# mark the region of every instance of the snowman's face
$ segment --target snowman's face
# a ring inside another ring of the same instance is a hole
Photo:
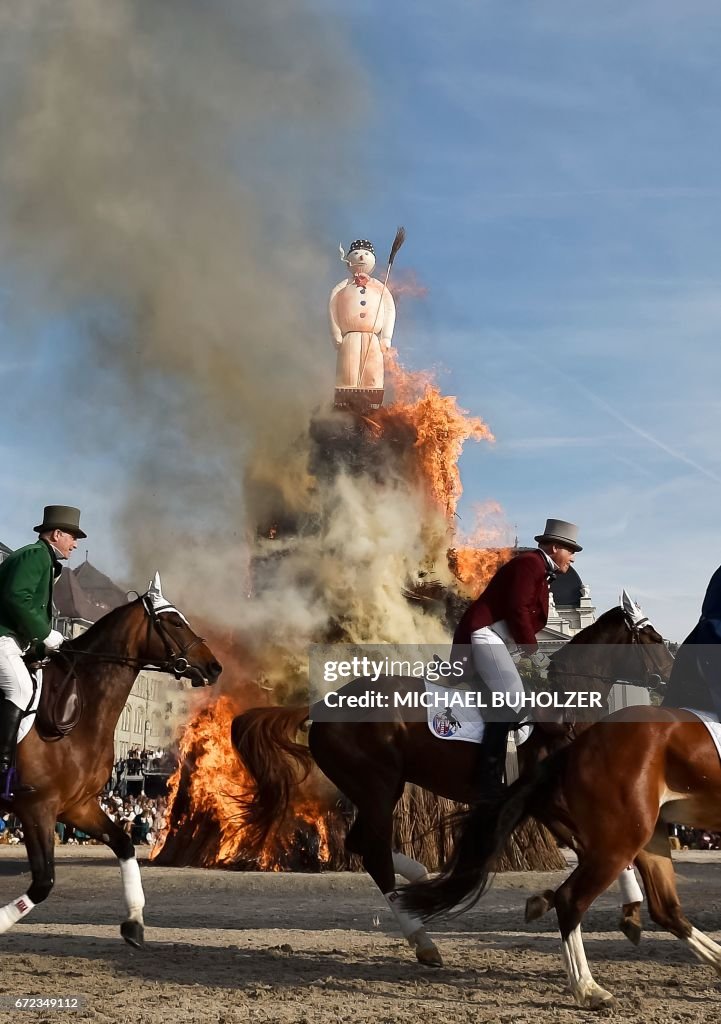
[[[354,249],[348,256],[347,260],[351,272],[362,272],[367,274],[371,274],[375,266],[375,257],[373,253],[365,249]]]

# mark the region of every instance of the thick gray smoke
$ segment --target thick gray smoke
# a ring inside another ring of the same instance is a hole
[[[210,536],[234,523],[238,537],[243,530],[240,483],[249,451],[257,463],[283,451],[332,382],[332,357],[325,324],[323,283],[332,253],[322,226],[311,224],[307,211],[325,193],[342,203],[347,160],[356,158],[345,120],[364,109],[365,83],[342,39],[296,0],[265,4],[242,0],[25,0],[0,14],[0,74],[3,94],[0,163],[0,262],[12,281],[11,345],[27,346],[29,320],[70,323],[74,384],[65,410],[97,447],[112,443],[111,456],[128,469],[133,487],[119,520],[133,553],[133,573],[145,574],[197,529]]]
[[[331,396],[334,358],[324,316],[336,214],[360,173],[354,125],[368,107],[368,84],[341,37],[297,0],[25,0],[0,12],[1,149],[0,154],[0,262],[12,282],[11,341],[20,351],[34,326],[63,323],[74,366],[63,408],[94,459],[106,452],[127,487],[113,530],[130,557],[130,584],[138,586],[159,566],[171,597],[218,623],[251,625],[257,637],[285,622],[286,647],[299,649],[329,618],[357,618],[356,637],[420,639],[421,628],[399,594],[406,574],[429,556],[423,497],[397,479],[384,488],[341,477],[321,499],[306,471],[307,450],[302,441],[312,409]],[[254,527],[280,504],[297,514],[322,509],[324,529],[299,545],[252,608],[247,607],[250,560],[258,554]],[[324,196],[331,196],[327,227],[316,219]],[[443,549],[441,525],[431,529],[433,555]]]

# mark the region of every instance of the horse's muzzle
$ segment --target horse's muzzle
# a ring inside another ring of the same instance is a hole
[[[179,679],[183,677],[190,679],[192,687],[201,687],[215,683],[222,672],[222,665],[216,661],[212,661],[202,668],[196,665],[192,665],[184,658],[177,659],[173,669],[175,676]]]

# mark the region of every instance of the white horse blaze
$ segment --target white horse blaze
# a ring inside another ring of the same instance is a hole
[[[0,909],[0,934],[4,934],[15,924],[32,910],[35,905],[30,899],[27,894],[23,895]]]
[[[119,860],[124,897],[128,914],[130,920],[143,924],[143,911],[145,900],[138,861],[133,857],[127,860]]]

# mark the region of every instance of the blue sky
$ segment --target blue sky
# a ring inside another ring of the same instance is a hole
[[[549,0],[364,3],[351,10],[330,0],[308,0],[308,7],[330,19],[366,103],[348,114],[359,167],[355,200],[347,201],[348,164],[339,161],[337,189],[326,164],[315,188],[312,155],[300,165],[308,214],[329,245],[367,235],[383,254],[400,222],[409,232],[397,266],[412,269],[429,291],[426,299],[400,305],[395,343],[404,362],[415,368],[438,364],[442,387],[487,421],[497,437],[496,445],[469,445],[462,459],[462,520],[471,522],[475,503],[497,500],[522,543],[528,543],[549,515],[578,522],[585,548],[576,563],[600,610],[608,608],[626,586],[666,635],[680,640],[696,620],[707,581],[721,561],[721,390],[721,264],[721,148],[717,143],[721,96],[721,12],[716,4],[658,0],[590,5]],[[18,389],[17,350],[1,367],[0,448],[9,486],[0,539],[18,545],[53,484],[61,488],[72,453],[72,436],[53,436],[53,404],[78,352],[70,326],[43,324],[24,364]],[[100,523],[111,512],[123,467],[87,453],[71,484],[76,499]],[[92,542],[91,558],[104,569],[123,568],[111,532]],[[316,288],[320,308],[330,283],[323,277]],[[77,421],[87,435],[82,406]],[[332,145],[321,156],[332,161]]]
[[[419,365],[438,360],[448,370],[441,379],[462,405],[484,416],[498,437],[495,446],[468,446],[461,465],[465,492],[460,512],[468,520],[474,502],[498,500],[525,543],[549,515],[579,522],[585,549],[576,562],[600,609],[609,607],[625,585],[666,633],[680,639],[696,619],[706,583],[721,559],[718,507],[721,496],[721,375],[718,241],[721,227],[721,149],[716,142],[721,90],[718,54],[721,14],[712,4],[606,3],[594,7],[565,2],[491,3],[364,5],[353,21],[356,45],[370,63],[376,92],[376,190],[362,225],[387,239],[396,220],[406,223],[410,238],[400,259],[415,267],[430,293],[407,325],[401,312],[395,340],[401,355]]]

